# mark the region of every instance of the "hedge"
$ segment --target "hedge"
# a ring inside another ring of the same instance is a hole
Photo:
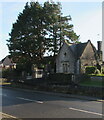
[[[49,84],[53,84],[66,85],[71,83],[72,78],[72,74],[56,73],[52,74],[49,74],[49,77],[48,75],[46,79],[48,83]]]
[[[94,74],[96,70],[96,67],[94,66],[87,66],[85,69],[85,73],[88,74]]]

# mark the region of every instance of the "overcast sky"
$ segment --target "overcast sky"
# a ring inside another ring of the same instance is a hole
[[[72,19],[72,22],[70,22],[74,25],[74,29],[78,36],[79,34],[80,36],[80,40],[81,42],[85,42],[90,39],[95,46],[96,48],[97,44],[96,44],[98,40],[102,40],[102,2],[98,0],[93,0],[89,2],[78,2],[78,0],[74,1],[76,2],[67,1],[69,0],[64,0],[64,3],[63,1],[61,2],[62,6],[62,11],[63,15],[71,15]],[[0,20],[1,20],[0,24],[0,28],[3,28],[1,29],[0,30],[0,60],[5,57],[5,56],[9,54],[8,51],[9,53],[6,43],[7,43],[6,41],[9,37],[9,35],[7,35],[11,32],[12,26],[12,25],[16,20],[19,13],[22,12],[22,11],[27,0],[22,0],[22,3],[21,0],[10,0],[12,1],[3,0],[0,4]],[[60,1],[62,0],[58,0],[56,1]],[[38,0],[39,2],[41,1],[39,0]],[[23,2],[24,1],[26,2]]]

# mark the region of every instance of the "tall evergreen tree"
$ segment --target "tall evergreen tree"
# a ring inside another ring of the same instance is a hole
[[[58,52],[63,43],[64,40],[67,40],[69,42],[77,42],[79,37],[80,36],[77,36],[73,29],[73,25],[71,24],[69,24],[71,20],[71,16],[70,15],[68,16],[63,16],[63,14],[61,12],[61,4],[58,2],[57,4],[53,2],[45,2],[44,4],[44,8],[46,17],[45,17],[47,22],[45,23],[48,23],[48,30],[47,28],[48,36],[49,37],[48,40],[49,40],[48,43],[48,48],[49,46],[48,50],[54,53],[55,56]]]
[[[44,54],[45,50],[45,37],[46,33],[44,29],[43,29],[45,26],[44,22],[43,9],[41,5],[37,2],[32,2],[29,4],[30,3],[26,3],[26,5],[22,13],[20,13],[16,22],[16,23],[13,24],[13,27],[10,35],[10,39],[8,40],[9,44],[8,45],[10,52],[10,53],[13,57],[16,62],[18,63],[18,62],[22,64],[22,63],[27,65],[28,62],[30,65],[30,60],[32,65],[34,62],[37,63],[41,60]]]

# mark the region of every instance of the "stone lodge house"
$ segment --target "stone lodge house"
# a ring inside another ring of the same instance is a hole
[[[84,73],[85,71],[85,67],[88,66],[96,66],[97,64],[101,65],[102,63],[102,56],[101,45],[101,41],[98,41],[98,50],[96,50],[96,49],[93,44],[92,44],[90,40],[86,41],[88,42],[75,44],[69,44],[66,40],[64,43],[59,52],[59,53],[56,58],[56,73],[68,73],[77,74]]]

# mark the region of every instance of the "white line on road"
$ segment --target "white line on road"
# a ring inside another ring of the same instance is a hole
[[[16,117],[5,113],[0,112],[1,115],[7,117],[11,118],[15,118],[16,120]]]
[[[99,113],[88,111],[80,109],[73,108],[69,108],[69,109],[82,112],[93,114],[101,116],[102,116],[104,115]]]
[[[34,100],[24,98],[20,97],[18,97],[16,98],[24,100],[34,102]]]
[[[16,98],[24,100],[34,102],[41,104],[44,103],[42,101],[34,100],[29,99],[20,97],[18,97]]]
[[[8,96],[5,94],[0,94],[2,96]]]

